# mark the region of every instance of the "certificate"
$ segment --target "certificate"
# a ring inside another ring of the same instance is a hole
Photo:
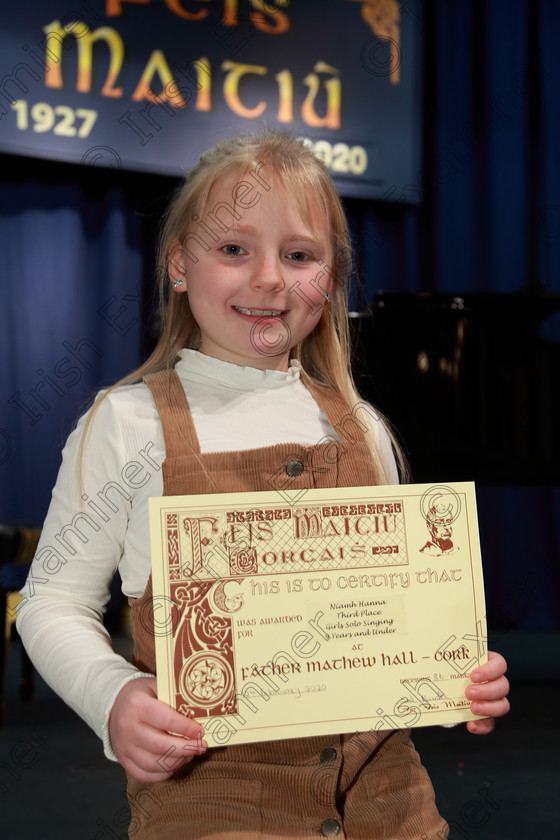
[[[472,668],[486,661],[487,649],[483,583],[474,486],[471,482],[445,485],[413,485],[305,490],[292,503],[277,491],[150,498],[154,625],[159,699],[203,724],[207,743],[212,746],[379,729],[389,729],[475,720],[464,694]]]

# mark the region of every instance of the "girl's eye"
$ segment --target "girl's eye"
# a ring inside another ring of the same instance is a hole
[[[241,246],[232,244],[224,245],[222,249],[227,255],[234,256],[241,255],[242,252],[245,253]]]
[[[307,253],[301,251],[297,251],[291,253],[287,255],[289,259],[295,262],[303,262],[310,258]]]

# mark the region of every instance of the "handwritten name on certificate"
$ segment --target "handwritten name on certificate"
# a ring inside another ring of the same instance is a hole
[[[203,724],[209,746],[378,729],[389,729],[473,720],[464,692],[473,668],[487,659],[484,595],[474,485],[468,482],[445,485],[416,485],[306,490],[295,503],[274,492],[150,498],[150,519],[153,577],[153,619],[156,647],[158,691],[160,699]]]

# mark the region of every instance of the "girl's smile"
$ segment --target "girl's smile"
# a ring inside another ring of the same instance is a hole
[[[245,308],[237,306],[233,306],[234,310],[240,314],[244,316],[249,316],[252,318],[277,317],[286,313],[280,310],[262,310]]]
[[[321,317],[327,289],[327,273],[319,268],[332,262],[328,223],[317,211],[312,215],[314,230],[308,228],[282,184],[276,181],[258,192],[258,200],[249,208],[231,204],[232,187],[236,181],[231,177],[210,191],[208,207],[221,208],[212,213],[214,224],[226,229],[213,230],[213,237],[203,240],[198,230],[196,237],[189,231],[182,247],[178,244],[169,263],[169,273],[172,280],[178,278],[184,281],[178,289],[179,293],[187,292],[191,310],[201,332],[200,352],[235,364],[266,369],[288,370],[290,350],[299,343],[314,329]]]

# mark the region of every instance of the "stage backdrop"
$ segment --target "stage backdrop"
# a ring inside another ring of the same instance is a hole
[[[180,175],[194,166],[200,154],[219,138],[262,126],[281,127],[306,138],[329,167],[342,194],[391,200],[396,185],[416,184],[419,161],[419,99],[420,83],[418,3],[407,0],[405,15],[396,0],[360,2],[343,0],[115,0],[105,1],[33,0],[11,5],[3,20],[0,35],[1,75],[0,93],[1,151],[105,166]],[[418,201],[418,192],[411,189],[409,201]]]

